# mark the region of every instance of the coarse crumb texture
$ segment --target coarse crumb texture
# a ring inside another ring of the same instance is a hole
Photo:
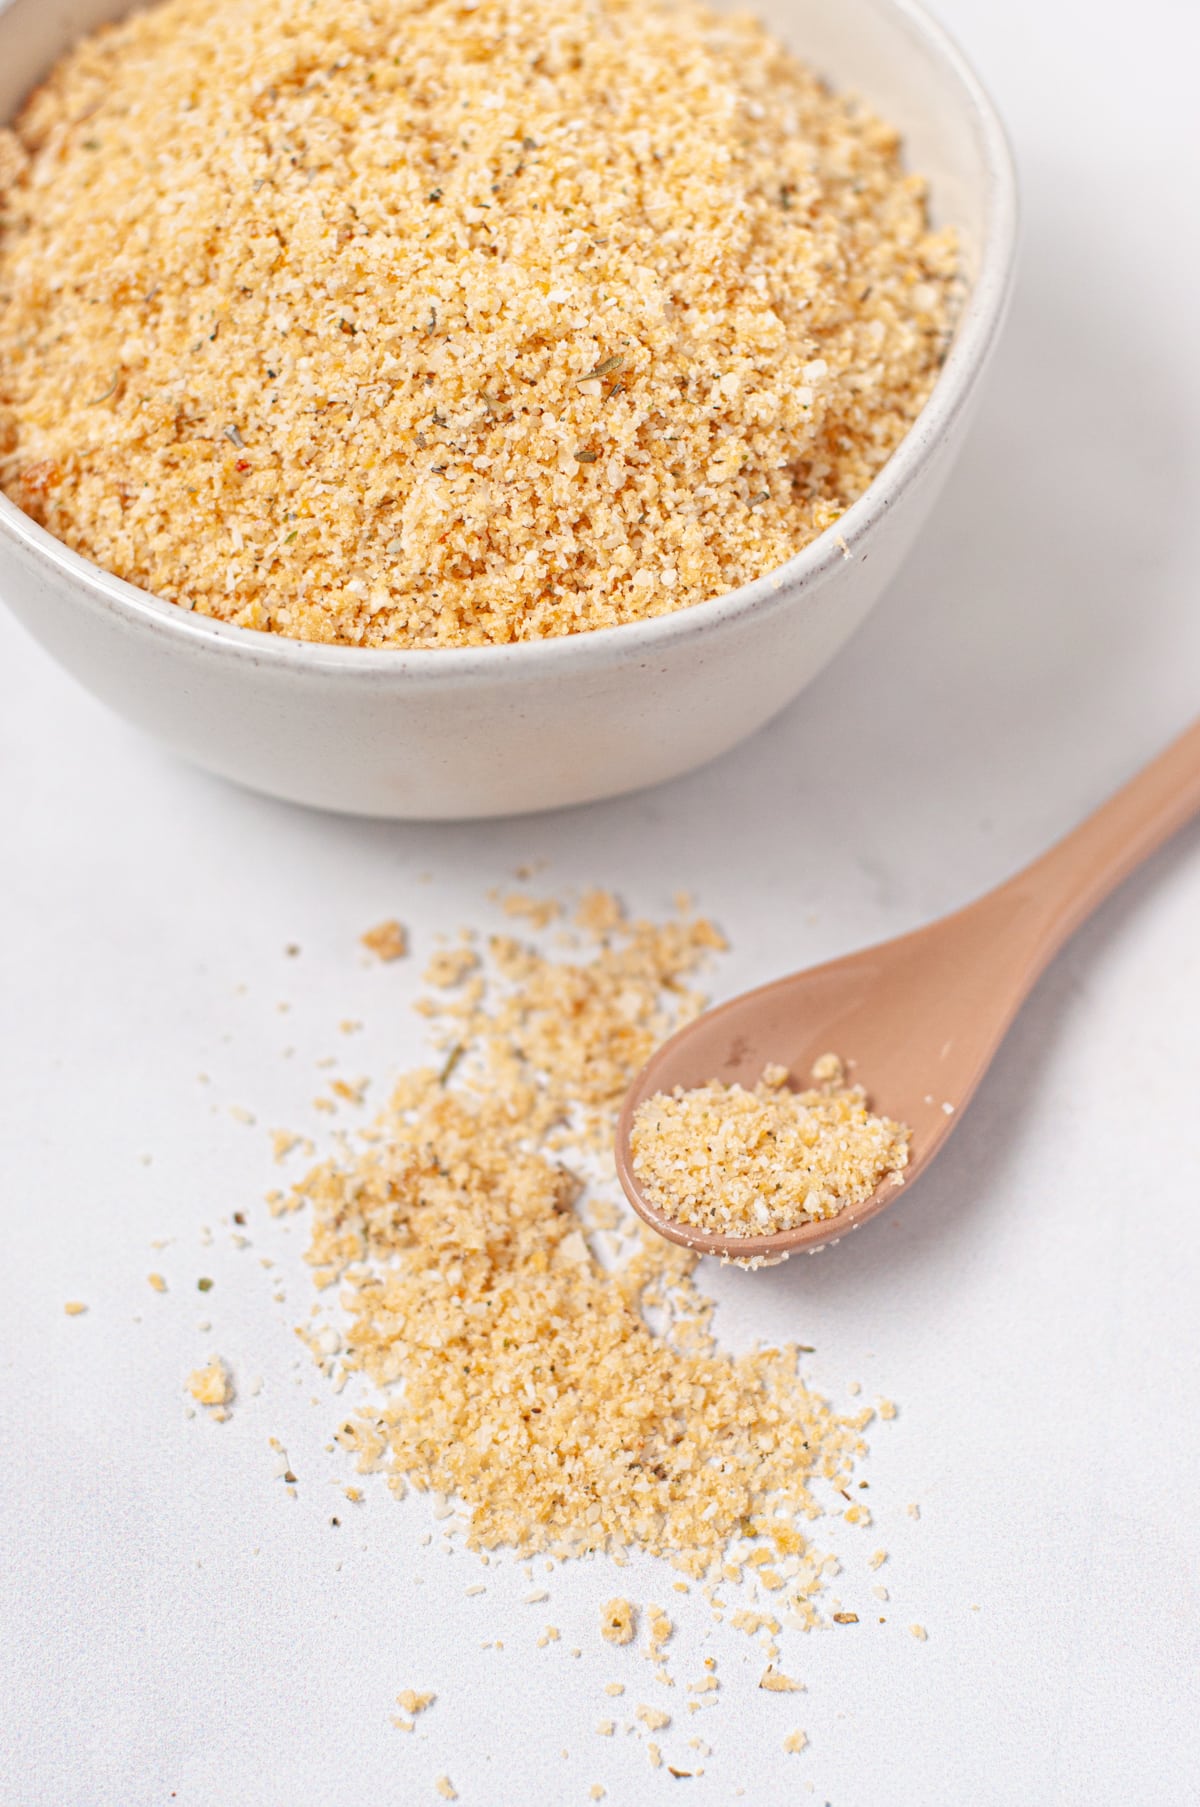
[[[843,1418],[802,1383],[794,1346],[725,1354],[710,1333],[711,1304],[692,1285],[693,1256],[646,1231],[618,1199],[610,1147],[621,1095],[658,1040],[702,1004],[688,980],[722,937],[706,920],[656,923],[626,919],[615,899],[593,893],[582,901],[570,947],[554,959],[508,936],[492,936],[480,966],[457,992],[423,1000],[440,1043],[459,1057],[406,1075],[374,1127],[310,1173],[280,1204],[311,1209],[311,1259],[319,1287],[338,1285],[346,1325],[339,1363],[369,1389],[364,1404],[345,1418],[337,1435],[364,1471],[381,1470],[398,1493],[409,1485],[458,1500],[471,1546],[564,1556],[636,1548],[666,1556],[684,1570],[766,1590],[793,1622],[808,1625],[831,1560],[810,1548],[805,1527],[821,1513],[824,1485],[847,1488],[871,1409]],[[614,1598],[602,1608],[602,1635],[620,1644],[636,1635],[632,1603]],[[651,1644],[670,1633],[667,1615],[649,1608]]]
[[[194,1401],[206,1407],[219,1409],[225,1407],[233,1397],[232,1379],[226,1366],[220,1357],[213,1356],[204,1367],[191,1372],[186,1383],[188,1392]]]
[[[617,1646],[631,1643],[635,1635],[635,1610],[631,1602],[623,1598],[616,1598],[607,1602],[601,1612],[601,1635],[607,1641]]]
[[[672,1220],[734,1237],[763,1235],[831,1217],[866,1200],[889,1175],[898,1181],[908,1160],[909,1129],[870,1112],[862,1086],[848,1086],[842,1061],[827,1054],[813,1068],[814,1087],[798,1093],[787,1088],[787,1069],[770,1065],[754,1089],[720,1083],[656,1094],[637,1108],[631,1132],[632,1165],[644,1197]]]
[[[397,1702],[403,1709],[407,1713],[415,1716],[426,1710],[434,1701],[436,1697],[433,1692],[405,1689],[397,1697]]]
[[[381,961],[390,962],[404,957],[408,947],[407,931],[398,920],[392,918],[381,922],[363,933],[361,937],[362,944]]]
[[[67,544],[117,574],[197,613],[304,639],[376,646],[476,646],[560,635],[665,614],[774,570],[842,514],[886,461],[927,397],[947,345],[955,264],[952,236],[928,228],[923,181],[904,171],[896,132],[855,100],[835,96],[749,18],[720,16],[686,0],[170,0],[84,38],[31,98],[0,146],[4,230],[0,251],[0,477],[13,500]]]

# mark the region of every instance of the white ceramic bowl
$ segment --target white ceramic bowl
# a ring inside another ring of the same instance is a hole
[[[187,758],[257,790],[337,811],[401,818],[464,818],[534,811],[613,795],[676,776],[727,750],[791,701],[840,648],[882,594],[914,539],[961,445],[971,406],[1006,312],[1015,255],[1015,183],[1005,136],[991,104],[955,46],[913,0],[762,0],[757,8],[773,31],[837,87],[859,90],[904,134],[910,164],[930,178],[935,218],[959,229],[970,290],[950,353],[929,403],[882,473],[837,525],[768,578],[655,621],[556,640],[467,650],[386,651],[307,644],[194,616],[112,576],[68,550],[0,495],[0,594],[41,644],[96,696]],[[7,119],[64,48],[83,31],[127,10],[127,0],[12,0],[0,15],[0,118]]]

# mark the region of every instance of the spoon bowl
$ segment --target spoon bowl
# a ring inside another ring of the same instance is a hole
[[[1130,783],[1038,861],[967,907],[911,933],[757,988],[703,1014],[664,1043],[638,1075],[624,1102],[616,1134],[617,1171],[626,1195],[645,1221],[669,1239],[703,1253],[764,1264],[835,1242],[897,1200],[940,1152],[974,1094],[1016,1013],[1054,953],[1110,892],[1200,808],[1200,725],[1198,721]],[[843,1057],[850,1078],[864,1086],[874,1109],[910,1126],[910,1159],[902,1175],[889,1176],[864,1203],[771,1234],[739,1237],[704,1231],[672,1219],[641,1194],[629,1141],[638,1106],[657,1094],[717,1081],[752,1088],[770,1062],[786,1066],[793,1083],[802,1088],[815,1061],[829,1051]]]

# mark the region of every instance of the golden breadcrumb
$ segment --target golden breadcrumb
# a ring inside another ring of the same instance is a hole
[[[402,1076],[383,1115],[300,1181],[287,1203],[311,1212],[311,1261],[318,1286],[340,1288],[339,1368],[368,1382],[363,1404],[342,1422],[337,1438],[365,1471],[381,1471],[399,1494],[409,1486],[457,1501],[471,1546],[564,1556],[635,1548],[666,1556],[685,1572],[716,1575],[773,1591],[792,1624],[811,1625],[830,1560],[809,1545],[807,1525],[823,1511],[822,1488],[847,1488],[871,1409],[843,1418],[802,1383],[794,1345],[725,1354],[710,1331],[711,1305],[692,1284],[695,1256],[646,1231],[621,1202],[612,1171],[612,1137],[622,1096],[655,1045],[703,1004],[690,979],[723,938],[706,920],[632,921],[614,899],[591,898],[587,929],[556,959],[508,936],[493,936],[470,983],[433,1001],[432,1031],[453,1057]],[[631,1644],[637,1629],[633,1603],[614,1598],[601,1609],[603,1636]],[[659,1655],[671,1623],[659,1607],[647,1607],[648,1655]]]
[[[787,1069],[770,1065],[753,1090],[718,1082],[650,1097],[636,1111],[631,1132],[632,1165],[644,1198],[675,1221],[734,1237],[761,1235],[832,1217],[866,1200],[889,1175],[898,1179],[908,1161],[909,1130],[891,1120],[871,1114],[862,1087],[847,1085],[841,1061],[827,1054],[813,1067],[818,1086],[798,1093],[787,1088]]]
[[[408,1714],[414,1716],[426,1710],[436,1700],[436,1695],[432,1692],[422,1692],[409,1689],[405,1689],[397,1697],[397,1703]]]
[[[601,1611],[601,1635],[607,1641],[617,1646],[631,1643],[635,1634],[635,1609],[628,1600],[619,1598],[608,1601]]]
[[[479,957],[473,949],[465,945],[440,950],[432,956],[423,974],[424,982],[440,989],[451,989],[462,983],[479,965]]]
[[[187,1391],[196,1402],[206,1407],[219,1411],[227,1405],[233,1396],[232,1380],[222,1359],[214,1356],[204,1367],[193,1371],[187,1379]]]
[[[388,962],[404,957],[408,949],[408,937],[405,927],[396,919],[387,919],[362,934],[361,943],[381,961]]]
[[[761,1690],[776,1692],[795,1692],[804,1690],[804,1684],[769,1666],[757,1684]]]
[[[4,228],[0,254],[0,478],[15,502],[72,548],[184,609],[287,636],[368,646],[445,647],[545,638],[662,615],[769,573],[838,519],[883,466],[927,398],[946,348],[956,258],[951,235],[929,230],[923,181],[904,170],[897,133],[857,100],[836,96],[749,17],[719,15],[691,0],[169,0],[84,36],[29,99],[0,149]]]

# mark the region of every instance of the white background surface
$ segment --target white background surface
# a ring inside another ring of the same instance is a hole
[[[862,1622],[786,1641],[782,1665],[808,1682],[802,1697],[758,1693],[759,1652],[649,1566],[595,1562],[547,1577],[548,1604],[526,1607],[524,1571],[445,1554],[421,1503],[344,1502],[345,1459],[324,1452],[338,1411],[291,1333],[311,1303],[297,1228],[267,1221],[268,1125],[313,1123],[321,1056],[381,1082],[417,1054],[416,967],[368,968],[355,937],[391,912],[414,926],[420,956],[437,928],[487,920],[484,893],[526,859],[546,859],[545,886],[611,883],[649,912],[690,886],[736,943],[715,984],[723,992],[904,929],[965,900],[1038,851],[1185,723],[1200,696],[1200,247],[1195,230],[1197,10],[1181,0],[1117,6],[944,0],[941,8],[995,93],[1013,131],[1026,193],[1025,265],[1012,324],[965,460],[908,570],[846,655],[783,719],[718,766],[654,794],[538,820],[439,830],[324,819],[243,795],[177,766],[104,713],[0,620],[4,1306],[0,1332],[1,1798],[6,1807],[367,1807],[430,1801],[443,1772],[469,1807],[584,1802],[598,1780],[611,1803],[828,1801],[836,1806],[1191,1803],[1198,1799],[1197,1329],[1200,834],[1187,832],[1087,928],[1042,984],[943,1162],[897,1211],[828,1256],[755,1276],[714,1274],[729,1343],[789,1335],[815,1345],[812,1379],[845,1404],[850,1380],[900,1401],[901,1416],[874,1431],[867,1475],[878,1528],[829,1533],[847,1565],[837,1591]],[[599,1644],[597,1604],[617,1591],[679,1605],[675,1694],[716,1654],[722,1703],[662,1735],[668,1760],[692,1768],[694,1732],[714,1746],[699,1780],[650,1771],[640,1738],[598,1739],[594,1722],[667,1698],[641,1657]],[[214,1348],[264,1388],[223,1425],[186,1417],[182,1378]],[[407,1737],[388,1723],[399,1688],[435,1688],[439,1702]],[[887,1607],[871,1601],[865,1554],[889,1547]],[[294,1500],[271,1473],[274,1434],[302,1480]],[[234,1249],[227,1220],[244,1209],[254,1248]],[[781,1738],[798,1724],[812,1740],[803,1757],[784,1756]]]

